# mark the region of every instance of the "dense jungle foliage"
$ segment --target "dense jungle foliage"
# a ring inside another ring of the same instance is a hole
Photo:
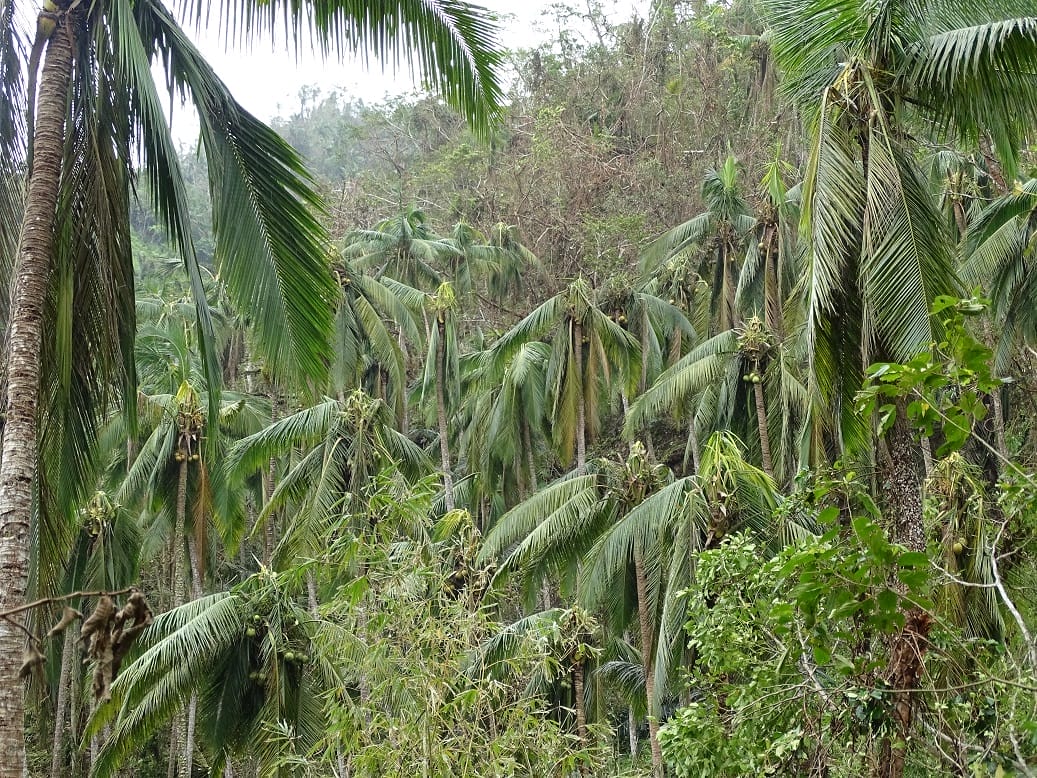
[[[55,268],[46,303],[27,601],[2,603],[24,649],[25,753],[30,776],[263,776],[1025,776],[1037,773],[1037,500],[1037,15],[1024,0],[655,0],[621,24],[594,3],[555,6],[559,32],[540,48],[507,52],[504,106],[493,128],[461,99],[418,96],[370,105],[314,84],[272,128],[298,152],[297,189],[262,186],[297,163],[260,125],[237,137],[204,118],[200,148],[179,152],[176,202],[152,196],[163,185],[162,154],[113,184],[137,194],[127,220],[96,218],[81,254]],[[107,225],[132,247],[135,306],[106,307],[123,278],[114,271],[95,289],[76,286]],[[83,348],[129,326],[129,356]],[[61,173],[107,181],[105,161]],[[189,243],[198,261],[188,279],[178,253]],[[241,151],[253,136],[272,156]],[[252,260],[269,247],[280,266]],[[295,262],[315,247],[324,263]]]

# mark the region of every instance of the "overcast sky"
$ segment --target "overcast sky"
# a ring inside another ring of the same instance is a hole
[[[281,48],[273,50],[269,44],[258,43],[249,54],[227,49],[217,34],[205,32],[199,35],[188,29],[200,48],[240,102],[259,118],[268,121],[278,115],[288,115],[298,108],[298,94],[301,87],[317,85],[330,92],[339,89],[354,97],[373,103],[388,95],[398,95],[414,91],[416,86],[405,69],[401,73],[383,72],[376,62],[368,70],[357,63],[322,62],[312,57],[301,57],[299,63]],[[502,16],[502,39],[509,48],[531,47],[547,40],[554,33],[555,15],[552,9],[557,0],[481,0],[481,4]],[[626,21],[636,11],[642,11],[649,4],[643,0],[606,0],[603,4],[613,21]],[[182,109],[173,113],[173,131],[179,142],[193,142],[196,132],[196,120]],[[583,0],[571,0],[570,4],[582,8]]]

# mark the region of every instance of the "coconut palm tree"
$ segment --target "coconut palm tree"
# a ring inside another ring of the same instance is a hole
[[[631,404],[624,424],[624,435],[631,438],[666,414],[688,415],[691,429],[708,435],[715,431],[730,429],[750,440],[754,438],[765,471],[785,480],[810,460],[804,450],[813,408],[795,349],[796,341],[790,340],[780,346],[775,345],[760,319],[753,316],[740,328],[723,332],[692,347],[687,354],[660,374],[655,382]],[[777,408],[779,413],[769,414],[767,408]]]
[[[801,274],[803,254],[802,245],[798,239],[798,228],[800,213],[800,185],[789,186],[785,178],[795,171],[780,158],[780,151],[768,165],[760,184],[762,200],[756,220],[754,239],[747,241],[745,258],[738,279],[736,294],[736,307],[740,311],[761,316],[767,329],[779,343],[784,339],[787,329],[785,321],[787,315],[792,314],[791,326],[799,325],[799,306],[801,295],[794,294]]]
[[[334,352],[331,368],[330,394],[342,399],[356,387],[363,387],[373,396],[381,397],[394,411],[402,427],[406,428],[407,383],[406,344],[420,345],[423,340],[419,318],[414,309],[424,297],[419,291],[388,279],[379,280],[355,270],[347,261],[335,269],[343,294],[336,313],[332,343]]]
[[[539,259],[532,251],[521,242],[518,227],[499,222],[491,228],[489,235],[489,244],[497,249],[496,262],[492,268],[487,283],[490,296],[497,301],[503,301],[507,295],[519,292],[529,280],[525,277],[531,271],[541,274],[543,269]]]
[[[997,198],[978,213],[965,234],[963,279],[970,287],[981,286],[990,290],[994,331],[998,333],[995,369],[1002,373],[1007,371],[1014,346],[1021,340],[1031,346],[1037,343],[1037,284],[1032,268],[1032,247],[1037,239],[1037,178],[1018,183],[1014,190]]]
[[[321,204],[296,154],[275,134],[241,108],[183,32],[170,10],[159,0],[132,3],[116,0],[109,3],[62,3],[39,17],[42,62],[38,97],[21,92],[15,2],[5,3],[0,14],[0,89],[4,121],[0,123],[0,210],[3,244],[19,233],[8,338],[6,419],[0,468],[0,528],[3,536],[2,607],[19,604],[25,595],[40,402],[57,371],[41,361],[54,344],[70,347],[72,338],[55,339],[54,311],[70,309],[79,363],[93,367],[76,375],[81,400],[90,400],[72,420],[92,434],[90,408],[101,404],[114,384],[132,398],[133,285],[128,220],[132,160],[138,159],[152,206],[184,261],[198,305],[198,324],[206,344],[210,328],[191,231],[191,217],[175,148],[163,114],[151,64],[162,62],[170,90],[187,96],[198,111],[210,177],[217,261],[235,306],[250,313],[259,351],[277,372],[316,379],[324,374],[334,290],[323,258],[327,239],[318,219]],[[470,4],[415,0],[381,10],[364,3],[333,3],[316,14],[310,4],[246,3],[227,7],[225,18],[236,20],[232,35],[252,36],[284,23],[288,38],[298,41],[301,30],[311,31],[325,54],[368,48],[381,58],[400,45],[413,48],[420,73],[483,131],[495,119],[500,100],[492,24]],[[5,623],[0,630],[0,646],[13,658],[0,664],[0,766],[0,776],[22,774],[22,685],[16,680],[18,631]],[[17,118],[34,100],[39,104],[29,131],[32,161],[20,231],[14,228],[19,193],[10,176],[26,153]],[[206,345],[206,369],[215,411],[217,362],[213,350]],[[203,23],[209,7],[193,6],[186,11],[189,22]]]
[[[501,559],[493,585],[517,578],[528,587],[555,573],[572,585],[582,606],[599,615],[612,636],[618,637],[632,627],[640,637],[640,675],[649,717],[654,769],[661,774],[662,764],[656,736],[664,698],[677,678],[676,671],[684,656],[683,605],[678,593],[691,584],[695,551],[718,542],[725,533],[746,525],[764,534],[770,529],[776,498],[772,479],[743,460],[740,447],[730,435],[714,435],[704,448],[701,473],[674,481],[667,467],[651,464],[644,446],[635,441],[625,462],[592,460],[585,471],[565,475],[504,515],[488,534],[476,563]]]
[[[732,328],[740,322],[736,308],[736,295],[741,259],[757,222],[739,189],[737,160],[729,155],[721,167],[710,171],[703,181],[701,191],[706,210],[658,237],[642,251],[642,267],[648,273],[666,262],[685,257],[700,261],[699,276],[713,278],[710,287],[710,331],[714,333]]]
[[[445,280],[442,267],[447,257],[461,258],[460,252],[451,241],[438,235],[427,222],[425,213],[415,208],[409,208],[381,221],[371,229],[355,229],[345,239],[343,253],[357,269],[368,271],[376,278],[387,276],[415,287],[427,289],[437,286]]]
[[[426,297],[426,306],[434,319],[430,334],[427,357],[421,385],[421,396],[428,406],[434,407],[433,415],[437,423],[445,506],[448,512],[455,509],[455,500],[450,447],[450,418],[459,401],[460,385],[460,373],[458,364],[459,346],[456,323],[454,313],[457,303],[452,284],[445,282],[440,285],[435,294]],[[434,398],[434,403],[428,401],[430,396]]]
[[[267,427],[233,444],[228,453],[228,471],[240,479],[267,468],[271,458],[284,458],[289,465],[257,520],[256,533],[273,511],[289,508],[295,518],[287,528],[274,561],[276,565],[290,562],[301,555],[310,559],[344,517],[351,516],[353,501],[360,499],[377,474],[389,466],[414,481],[430,470],[430,462],[423,451],[397,429],[393,412],[383,401],[369,396],[359,389],[340,400],[330,398],[274,422]]]
[[[249,754],[261,774],[277,775],[282,741],[271,733],[288,726],[297,746],[307,750],[320,742],[328,726],[323,699],[339,684],[336,666],[344,657],[322,655],[316,648],[324,631],[340,632],[331,625],[317,619],[300,604],[299,577],[294,573],[275,575],[267,571],[253,575],[229,591],[208,595],[160,615],[142,640],[144,652],[120,674],[112,688],[113,700],[99,708],[89,725],[88,735],[110,724],[113,731],[100,750],[92,775],[114,775],[122,763],[182,705],[182,700],[193,695],[198,698],[198,732],[210,769],[219,774],[232,756]]]
[[[853,414],[849,398],[861,384],[863,366],[876,360],[908,361],[934,339],[931,304],[936,295],[955,292],[956,284],[951,260],[953,242],[917,158],[916,127],[938,137],[952,135],[970,145],[992,141],[1004,169],[1014,174],[1021,138],[1037,116],[1037,86],[1030,75],[1037,61],[1037,23],[1026,3],[943,0],[922,5],[903,0],[853,1],[835,6],[823,0],[765,0],[763,9],[776,59],[785,72],[785,87],[806,110],[812,125],[812,148],[803,188],[802,224],[808,256],[806,277],[811,381],[816,392],[835,408],[830,425],[836,445],[846,450],[867,451],[871,435]],[[917,552],[925,549],[918,462],[901,405],[888,437],[886,506],[895,539]],[[881,774],[898,778],[904,773],[914,705],[909,694],[897,699],[897,737],[885,739],[876,763]],[[919,637],[905,634],[891,645],[892,656],[908,656]],[[912,685],[900,676],[910,669],[893,662],[887,680],[896,688]]]
[[[526,343],[550,337],[551,352],[547,367],[547,383],[554,443],[563,464],[569,466],[575,449],[577,470],[585,469],[587,441],[595,435],[600,423],[602,404],[610,402],[624,385],[629,395],[636,389],[639,365],[637,341],[601,309],[592,288],[581,278],[571,283],[568,288],[543,303],[515,325],[493,346],[493,359],[506,362]]]
[[[464,391],[470,419],[461,437],[462,447],[470,468],[476,470],[491,495],[503,494],[510,499],[509,507],[527,498],[538,490],[538,461],[548,436],[546,369],[550,354],[549,344],[534,340],[521,346],[508,361],[494,359],[492,348],[473,355]]]

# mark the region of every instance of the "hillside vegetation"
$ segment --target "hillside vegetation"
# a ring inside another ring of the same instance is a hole
[[[140,198],[129,215],[135,312],[96,308],[96,330],[135,319],[129,365],[109,355],[88,367],[46,344],[31,546],[25,626],[26,754],[31,776],[672,776],[1025,776],[1037,773],[1037,159],[1037,15],[1024,0],[695,0],[655,0],[644,15],[617,24],[594,2],[556,7],[558,35],[538,48],[507,53],[507,96],[496,128],[465,122],[448,101],[423,95],[368,105],[316,84],[300,91],[298,109],[271,125],[299,154],[299,189],[262,188],[264,157],[248,157],[259,193],[238,210],[210,194],[235,187],[231,148],[212,143],[179,159],[189,236],[152,195],[160,179],[130,176]],[[55,291],[48,322],[72,322],[72,298]],[[175,247],[190,240],[200,264],[185,281]],[[293,220],[268,220],[258,195],[283,203]],[[312,246],[326,254],[326,266],[306,269]],[[78,264],[54,271],[70,291]],[[103,372],[105,399],[83,387]],[[77,317],[66,337],[93,337]],[[248,250],[277,253],[272,271]]]

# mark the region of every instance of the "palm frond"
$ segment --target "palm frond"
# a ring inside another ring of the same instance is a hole
[[[497,38],[497,23],[480,6],[460,0],[410,0],[372,8],[370,3],[356,0],[303,4],[281,0],[260,5],[239,0],[224,0],[212,5],[192,0],[181,0],[177,4],[187,22],[204,26],[213,14],[229,39],[237,35],[244,44],[256,33],[275,34],[279,29],[297,51],[308,41],[325,56],[361,53],[366,62],[372,56],[398,68],[406,54],[411,54],[410,67],[463,115],[476,131],[487,134],[499,117],[503,96],[498,69],[503,61]]]

